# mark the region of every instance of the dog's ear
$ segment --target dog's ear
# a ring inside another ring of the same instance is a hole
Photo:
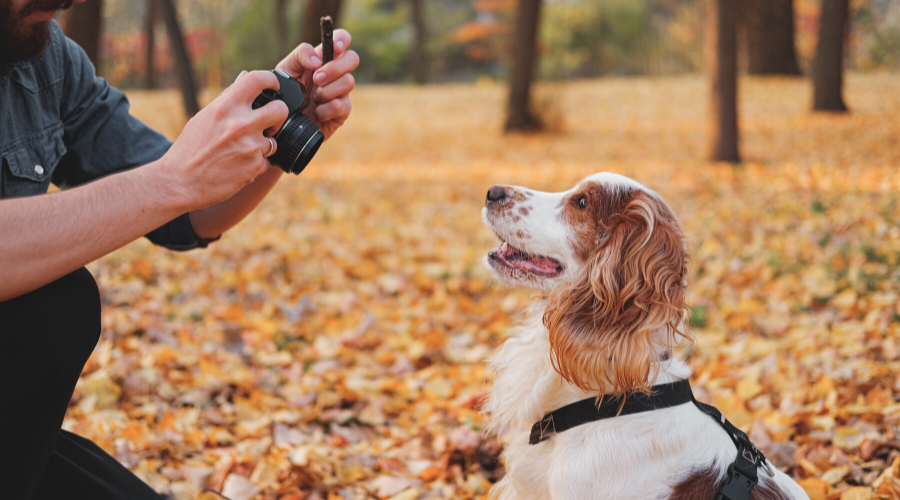
[[[611,388],[618,396],[633,390],[648,391],[656,375],[651,373],[652,363],[658,355],[652,336],[659,331],[667,332],[666,342],[671,349],[686,334],[683,326],[686,310],[684,298],[687,263],[687,253],[681,224],[668,206],[655,195],[640,191],[634,194],[621,211],[602,221],[598,248],[586,261],[582,272],[571,284],[561,286],[552,292],[542,320],[548,329],[554,367],[567,381],[588,392]]]

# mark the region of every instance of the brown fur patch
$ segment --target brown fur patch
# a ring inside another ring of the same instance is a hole
[[[564,223],[570,226],[575,234],[573,244],[576,256],[583,262],[587,261],[597,248],[605,222],[623,211],[625,207],[635,194],[635,190],[631,188],[618,188],[597,182],[585,183],[574,193],[563,200],[563,208],[561,214]],[[581,197],[586,198],[587,208],[579,208],[578,203]]]
[[[529,209],[526,207],[519,207],[518,211],[521,215],[526,216],[530,215],[529,214]]]
[[[717,480],[718,474],[717,470],[710,466],[709,468],[694,471],[686,478],[672,488],[672,493],[668,500],[713,500],[726,479],[724,478]],[[751,490],[751,500],[790,500],[774,481],[761,481]],[[765,473],[759,470],[760,474]]]
[[[660,329],[668,331],[670,346],[678,343],[686,311],[684,298],[687,256],[681,223],[666,204],[653,194],[632,189],[618,189],[590,182],[564,201],[563,218],[576,229],[576,250],[583,261],[581,274],[568,286],[559,287],[551,294],[543,319],[549,331],[553,367],[570,383],[588,392],[607,386],[620,396],[633,390],[648,391],[653,382],[651,371],[655,350],[651,336]],[[583,209],[577,206],[582,195],[589,205]]]
[[[717,480],[718,476],[717,470],[709,466],[708,468],[694,471],[686,478],[672,488],[672,493],[668,500],[713,500],[722,482]]]
[[[760,482],[757,486],[752,489],[751,500],[790,500],[784,491],[773,481],[767,481],[764,483]]]
[[[526,196],[526,192],[523,192],[513,188],[507,188],[505,187],[508,197],[516,202],[524,202],[529,198]]]

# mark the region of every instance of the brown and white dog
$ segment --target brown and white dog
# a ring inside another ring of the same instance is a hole
[[[632,499],[713,500],[738,450],[721,426],[691,403],[588,423],[566,430],[539,444],[529,445],[530,429],[543,415],[571,403],[604,394],[618,395],[688,378],[691,371],[682,361],[671,359],[672,348],[682,339],[691,340],[684,327],[688,256],[681,222],[659,195],[631,179],[616,174],[602,173],[587,177],[566,193],[545,193],[519,187],[492,186],[481,217],[503,242],[486,256],[487,265],[501,282],[537,289],[544,294],[493,357],[494,383],[486,408],[493,428],[503,436],[506,476],[492,488],[491,497],[498,500],[551,499],[555,500]],[[773,478],[763,472],[752,494],[753,500],[808,499],[803,488],[777,469]]]

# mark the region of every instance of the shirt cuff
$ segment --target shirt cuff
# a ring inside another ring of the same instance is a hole
[[[206,248],[208,244],[219,239],[220,236],[212,239],[200,238],[195,233],[189,219],[189,214],[184,214],[147,234],[146,236],[153,244],[173,250],[180,251],[184,251],[196,248]]]

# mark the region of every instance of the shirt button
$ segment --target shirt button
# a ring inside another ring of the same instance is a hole
[[[35,165],[34,168],[35,173],[38,175],[43,175],[44,171],[44,168],[40,165]]]

